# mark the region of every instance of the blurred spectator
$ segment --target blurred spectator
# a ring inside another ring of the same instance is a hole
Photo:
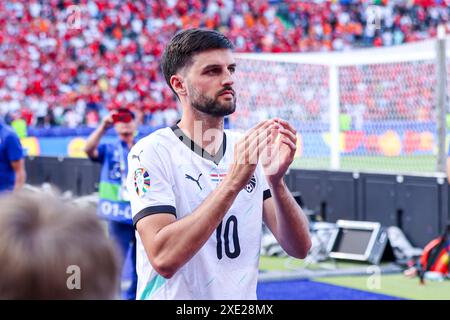
[[[128,164],[127,159],[129,151],[138,139],[136,136],[137,125],[135,115],[127,109],[124,108],[104,118],[100,125],[89,137],[86,143],[85,151],[91,160],[102,164],[99,188],[99,201],[97,212],[100,217],[107,220],[110,235],[116,241],[120,248],[123,260],[122,277],[123,286],[122,297],[128,300],[134,300],[136,297],[137,281],[136,266],[136,248],[135,229],[132,223],[128,191],[126,187],[126,179],[128,172]],[[118,136],[117,141],[110,143],[100,143],[100,140],[107,130],[113,126]]]
[[[197,26],[218,29],[234,42],[238,52],[299,52],[345,50],[367,46],[388,46],[435,37],[437,24],[442,23],[450,30],[450,0],[369,0],[365,1],[347,0],[334,1],[262,0],[195,0],[179,1],[85,0],[79,1],[80,23],[71,23],[66,10],[73,2],[52,0],[46,1],[7,0],[0,2],[0,53],[3,58],[0,62],[0,112],[4,114],[27,108],[27,112],[22,115],[29,125],[37,126],[60,125],[75,127],[82,125],[95,126],[96,119],[90,111],[96,112],[100,117],[106,111],[129,105],[145,114],[143,119],[159,124],[171,125],[176,103],[159,70],[159,61],[163,47],[177,30]],[[54,122],[46,119],[49,109],[54,109]],[[157,112],[167,112],[170,116],[151,115]],[[379,9],[372,11],[370,5],[377,5]]]
[[[24,153],[19,138],[12,128],[4,124],[0,117],[0,193],[20,189],[24,184],[26,179],[26,175],[24,159]]]
[[[0,299],[118,299],[119,262],[113,243],[107,239],[105,231],[93,212],[78,208],[73,205],[66,204],[50,195],[42,193],[22,192],[0,197],[0,206],[2,210],[0,217],[0,285]]]

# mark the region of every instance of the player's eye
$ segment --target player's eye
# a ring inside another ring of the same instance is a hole
[[[214,75],[219,74],[221,70],[219,69],[221,68],[215,68],[211,69],[208,69],[206,72],[206,74],[210,75]]]

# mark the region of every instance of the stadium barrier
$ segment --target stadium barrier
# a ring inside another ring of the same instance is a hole
[[[432,239],[439,235],[446,224],[450,222],[449,209],[449,189],[446,178],[442,175],[426,176],[418,176],[387,174],[316,170],[309,170],[291,169],[286,177],[286,182],[292,192],[300,192],[304,203],[304,207],[319,215],[324,221],[334,222],[340,219],[348,220],[375,221],[387,226],[399,226],[415,246],[423,246]],[[58,188],[61,192],[69,191],[78,196],[88,195],[97,191],[100,172],[100,165],[87,159],[46,157],[26,157],[27,183],[34,185],[40,185],[44,183],[50,183]]]
[[[83,158],[88,158],[84,151],[88,137],[95,129],[84,127],[73,128],[55,127],[47,128],[28,128],[28,136],[22,137],[21,142],[27,156],[34,157],[42,156],[46,157]],[[117,135],[114,128],[110,128],[101,139],[101,143],[110,143],[117,140]],[[145,136],[162,127],[163,126],[155,126],[141,125],[138,130],[140,136]]]
[[[305,207],[316,213],[322,220],[335,223],[338,219],[380,222],[383,226],[396,226],[402,229],[410,241],[416,246],[423,246],[440,234],[445,226],[450,222],[449,205],[449,187],[445,176],[437,174],[433,176],[419,176],[388,174],[315,170],[307,170],[291,169],[287,181],[291,190],[301,192]]]
[[[100,165],[89,160],[90,159],[56,157],[26,157],[27,183],[34,185],[40,185],[44,183],[49,183],[55,186],[62,192],[69,191],[78,196],[88,195],[97,191],[100,174]]]

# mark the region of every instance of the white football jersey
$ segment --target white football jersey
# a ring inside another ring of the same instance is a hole
[[[137,299],[256,299],[256,290],[261,240],[263,201],[270,196],[270,191],[262,168],[259,164],[253,176],[245,188],[240,192],[218,227],[199,251],[169,279],[165,279],[152,268],[138,233],[136,231],[137,245],[137,270],[138,278]],[[131,204],[134,227],[140,219],[152,214],[169,213],[180,219],[192,213],[217,186],[224,179],[233,160],[234,146],[242,135],[225,130],[222,147],[214,158],[191,140],[176,126],[161,129],[140,140],[131,150],[128,157],[129,172],[127,181]]]

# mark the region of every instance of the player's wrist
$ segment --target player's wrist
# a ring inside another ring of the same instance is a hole
[[[99,132],[102,134],[103,134],[107,131],[107,127],[106,123],[102,123],[99,128]]]
[[[221,185],[224,189],[225,190],[234,195],[236,195],[241,191],[244,186],[243,184],[239,182],[239,180],[227,175],[223,181],[222,181]]]
[[[274,178],[267,177],[267,182],[270,188],[270,189],[274,190],[286,187],[286,185],[283,177],[272,177]]]

